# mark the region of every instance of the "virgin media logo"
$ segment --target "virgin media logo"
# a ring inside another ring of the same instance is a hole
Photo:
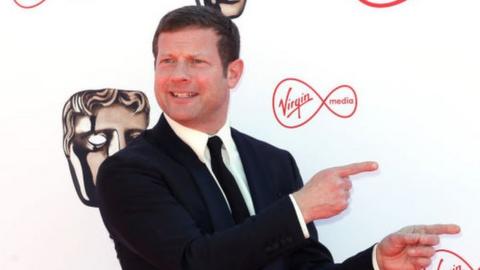
[[[435,259],[432,264],[431,270],[475,270],[462,256],[452,251],[444,249],[440,249],[436,251]]]
[[[47,0],[13,0],[15,4],[22,8],[28,9],[36,7],[40,5]]]
[[[389,0],[385,1],[373,0],[375,1],[369,0],[358,0],[362,3],[371,7],[378,8],[385,8],[394,6],[402,3],[406,1],[407,0],[393,0],[395,1]]]
[[[273,95],[272,102],[273,111],[276,119],[281,125],[287,128],[297,128],[307,123],[324,107],[334,115],[341,118],[350,118],[356,111],[358,103],[357,95],[354,89],[348,85],[341,85],[333,89],[323,98],[315,89],[305,82],[296,78],[288,78],[279,82],[275,88]]]

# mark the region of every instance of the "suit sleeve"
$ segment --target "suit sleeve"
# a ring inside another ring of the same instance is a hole
[[[169,270],[191,269],[228,270],[258,269],[280,256],[290,253],[305,241],[297,222],[293,206],[288,196],[282,198],[260,213],[251,217],[241,224],[220,232],[206,233],[195,222],[190,214],[177,200],[161,175],[149,173],[155,168],[149,168],[139,162],[123,161],[115,156],[106,160],[100,168],[97,179],[97,188],[100,211],[105,224],[113,239],[119,242],[151,265],[156,269]]]
[[[338,264],[333,263],[333,258],[331,254],[325,246],[318,242],[318,235],[314,223],[312,222],[306,225],[310,234],[310,238],[305,241],[300,247],[293,251],[290,257],[290,269],[301,270],[356,270],[360,269],[365,270],[373,270],[372,259],[372,254],[373,246],[349,258],[342,263]],[[288,155],[294,174],[293,190],[295,191],[303,187],[303,181],[301,177],[295,161],[291,154]]]

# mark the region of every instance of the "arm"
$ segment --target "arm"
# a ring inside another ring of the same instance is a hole
[[[306,269],[339,270],[356,270],[360,269],[364,270],[373,269],[372,260],[372,256],[373,246],[349,258],[340,264],[333,264],[333,258],[327,248],[318,242],[318,235],[315,226],[313,222],[309,222],[307,225],[309,231],[310,237],[303,246],[294,252],[291,257],[291,269],[297,269],[302,270]],[[303,181],[301,177],[295,161],[291,155],[289,155],[294,173],[294,183],[293,190],[297,191],[303,188]],[[318,253],[326,254],[326,252],[329,256],[328,260],[322,258]]]
[[[422,269],[430,265],[431,259],[435,252],[434,248],[439,242],[439,235],[446,234],[457,234],[461,229],[456,225],[451,224],[447,225],[439,224],[437,225],[425,225],[409,226],[387,236],[379,243],[376,249],[376,253],[374,257],[380,269],[385,270],[413,270]],[[362,162],[339,167],[331,168],[321,171],[314,175],[310,181],[302,188],[293,194],[302,212],[305,222],[310,222],[314,220],[331,217],[343,211],[348,206],[349,192],[352,186],[349,176],[364,172],[377,170],[378,166],[375,162]],[[360,258],[364,262],[365,257],[359,254],[346,260],[343,264],[347,268],[338,268],[341,269],[356,269],[350,264]],[[372,263],[370,255],[370,269]]]
[[[104,162],[99,171],[97,185],[99,201],[99,206],[103,219],[113,238],[159,269],[207,269],[212,270],[219,269],[258,269],[271,260],[289,252],[305,240],[297,223],[291,221],[296,218],[291,202],[287,197],[281,199],[260,213],[250,218],[240,225],[235,226],[227,230],[210,234],[202,230],[195,222],[188,211],[178,201],[161,175],[153,173],[155,168],[142,168],[140,164],[132,167],[131,162],[122,162],[114,157]]]

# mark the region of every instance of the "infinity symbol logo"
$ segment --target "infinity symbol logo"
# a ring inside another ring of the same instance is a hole
[[[27,9],[33,8],[38,6],[44,2],[47,0],[33,1],[26,1],[29,2],[33,2],[33,4],[23,4],[18,1],[19,0],[14,0],[14,3],[18,5],[19,7]]]
[[[340,85],[329,92],[324,99],[315,89],[305,82],[296,78],[288,78],[279,82],[276,87],[273,94],[272,103],[273,110],[276,120],[283,126],[287,128],[297,128],[309,122],[324,106],[333,114],[341,118],[350,118],[356,111],[358,105],[356,92],[350,85]]]
[[[406,1],[407,0],[396,0],[392,1],[382,2],[367,0],[358,0],[362,3],[371,7],[378,8],[385,8],[394,6],[402,3]]]
[[[435,259],[432,264],[432,270],[475,270],[463,257],[458,254],[452,251],[444,249],[438,249],[436,253]]]

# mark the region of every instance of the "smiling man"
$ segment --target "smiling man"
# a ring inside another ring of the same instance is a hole
[[[126,148],[104,162],[99,171],[97,187],[101,214],[113,240],[123,269],[137,270],[148,269],[177,270],[184,269],[225,270],[253,270],[260,269],[281,270],[292,269],[357,270],[361,269],[404,270],[421,269],[429,264],[440,234],[458,233],[459,227],[452,225],[410,226],[390,235],[375,245],[341,263],[335,264],[328,249],[319,242],[313,221],[334,216],[346,209],[352,185],[349,176],[378,169],[376,162],[363,162],[319,171],[304,186],[294,159],[288,152],[253,138],[230,127],[227,116],[231,89],[235,87],[242,75],[244,62],[239,58],[240,40],[238,30],[233,22],[216,10],[203,7],[183,7],[170,12],[161,19],[153,40],[153,51],[155,59],[155,96],[164,113],[154,128],[146,131]]]
[[[213,135],[225,124],[226,120],[230,93],[228,89],[233,88],[239,79],[243,69],[243,62],[238,58],[230,61],[224,69],[216,44],[218,39],[215,29],[207,28],[188,27],[182,31],[166,32],[158,36],[158,46],[159,50],[156,61],[155,93],[158,102],[165,114],[184,126]]]

